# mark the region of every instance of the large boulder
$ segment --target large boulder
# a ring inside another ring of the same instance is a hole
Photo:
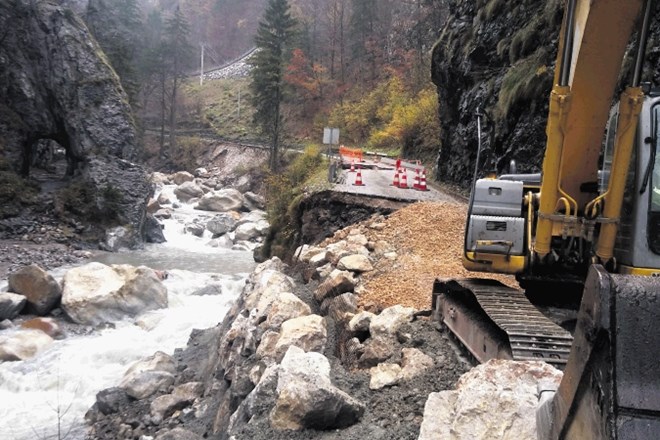
[[[252,240],[262,235],[258,228],[257,223],[253,223],[244,223],[238,226],[235,231],[235,239],[238,240],[246,240],[244,241]]]
[[[149,214],[146,219],[144,232],[145,234],[145,241],[148,243],[162,243],[166,242],[163,231],[163,226],[158,219],[153,216],[154,215]]]
[[[337,268],[340,270],[346,270],[360,273],[365,272],[372,271],[373,267],[367,256],[360,254],[354,254],[352,255],[348,255],[340,259],[337,264]]]
[[[144,399],[152,395],[158,391],[167,391],[174,382],[174,375],[176,371],[173,359],[168,355],[162,352],[157,352],[149,357],[135,363],[126,371],[119,386],[121,389],[125,390],[128,395],[139,400]]]
[[[270,414],[271,427],[281,430],[299,430],[304,428],[322,430],[344,428],[357,422],[363,415],[365,406],[343,391],[333,385],[330,380],[330,363],[321,353],[305,353],[301,348],[291,346],[288,350],[281,363],[277,384],[277,398],[275,406]]]
[[[190,173],[186,171],[178,171],[171,176],[171,180],[177,185],[181,185],[186,182],[190,182],[194,180],[195,177]]]
[[[6,336],[0,336],[0,362],[7,361],[16,361],[28,359],[34,356],[52,344],[53,339],[45,333],[39,330],[31,329],[25,329]]]
[[[232,214],[226,213],[222,213],[216,215],[210,220],[206,224],[206,228],[212,233],[214,237],[220,236],[234,230],[236,224],[236,220]]]
[[[288,320],[312,314],[309,306],[292,293],[288,292],[281,292],[278,296],[272,303],[270,307],[266,322],[270,328],[280,329],[282,323]]]
[[[24,295],[17,294],[9,292],[0,292],[0,321],[7,319],[14,319],[21,311],[24,307],[26,303],[27,299]]]
[[[325,348],[327,340],[327,331],[324,319],[318,315],[309,315],[287,320],[282,324],[279,338],[276,343],[275,350],[280,359],[290,346],[294,345],[302,349],[307,352],[312,351],[323,352]]]
[[[60,300],[62,295],[62,291],[60,286],[52,276],[35,264],[33,264],[19,269],[8,276],[8,287],[9,291],[25,296],[27,300],[26,311],[42,316],[46,314],[56,307]]]
[[[491,439],[512,440],[537,439],[535,415],[537,404],[537,385],[540,380],[558,384],[563,373],[548,364],[540,361],[522,362],[499,360],[491,360],[486,363],[478,366],[461,376],[455,390],[430,393],[425,406],[423,422],[420,431],[419,440],[436,440],[450,438],[457,440],[482,440]]]
[[[406,323],[412,322],[414,315],[414,309],[400,305],[396,305],[385,309],[378,315],[372,318],[370,325],[370,332],[372,336],[381,335],[396,335],[397,330]]]
[[[195,209],[220,212],[239,210],[244,206],[244,198],[238,190],[229,188],[210,192],[204,195],[199,201]]]
[[[135,316],[146,311],[168,306],[167,290],[155,272],[147,267],[135,267],[128,265],[118,265],[108,266],[95,262],[83,266],[69,270],[64,276],[63,281],[62,307],[66,314],[75,322],[79,324],[92,325],[119,320],[127,316]]]
[[[347,292],[353,292],[356,284],[356,281],[351,273],[347,271],[343,271],[335,269],[329,275],[325,281],[319,285],[314,294],[315,299],[320,302],[329,297],[334,297]]]
[[[180,201],[184,202],[188,202],[189,200],[203,196],[204,192],[202,188],[193,181],[186,181],[178,186],[174,189],[174,193]]]

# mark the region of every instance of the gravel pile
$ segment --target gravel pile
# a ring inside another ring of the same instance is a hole
[[[383,308],[398,304],[420,310],[430,309],[433,282],[437,278],[479,277],[496,279],[513,287],[518,287],[515,279],[511,276],[470,272],[463,268],[461,261],[463,246],[463,234],[467,208],[465,204],[457,202],[420,202],[401,209],[384,219],[377,228],[362,228],[371,242],[386,241],[396,253],[395,259],[381,258],[374,263],[374,271],[363,274],[365,290],[359,294],[362,305],[371,303]],[[334,241],[343,234],[348,234],[349,227],[327,241]]]

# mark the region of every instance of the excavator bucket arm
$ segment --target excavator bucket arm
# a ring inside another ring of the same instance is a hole
[[[593,265],[588,275],[574,335],[574,340],[561,383],[556,391],[540,389],[541,404],[537,413],[537,426],[540,440],[572,439],[587,440],[656,440],[660,431],[660,278],[609,274],[602,266]]]

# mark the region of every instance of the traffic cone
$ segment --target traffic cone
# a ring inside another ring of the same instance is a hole
[[[357,173],[355,181],[354,186],[364,186],[363,182],[362,181],[361,168],[358,167]]]
[[[422,172],[421,180],[418,188],[417,189],[421,191],[429,191],[427,187],[426,180],[426,173],[425,168]]]
[[[413,188],[418,190],[421,184],[420,170],[418,167],[416,170],[416,174],[414,178]]]
[[[354,159],[353,159],[351,163],[351,167],[349,172],[355,172]]]
[[[395,172],[394,179],[392,185],[396,187],[399,187],[400,183],[399,172],[397,169]]]
[[[402,175],[401,182],[399,186],[399,188],[404,189],[408,189],[407,178],[406,172],[404,171]]]

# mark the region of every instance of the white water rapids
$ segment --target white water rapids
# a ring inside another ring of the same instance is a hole
[[[199,238],[183,232],[183,222],[188,221],[194,216],[212,216],[212,214],[192,210],[188,205],[175,211],[173,219],[165,221],[164,232],[168,242],[160,245],[148,245],[144,250],[105,255],[98,260],[106,264],[124,263],[147,266],[168,271],[169,277],[164,282],[168,290],[169,308],[146,313],[137,318],[114,323],[114,328],[93,331],[85,335],[68,335],[65,339],[57,340],[47,349],[33,358],[24,361],[0,363],[0,440],[67,439],[71,440],[84,439],[85,433],[84,413],[94,404],[96,393],[102,389],[118,385],[124,373],[131,364],[158,351],[172,354],[175,348],[185,346],[192,329],[212,327],[221,321],[245,283],[245,279],[255,266],[251,252],[208,247],[209,236]],[[197,296],[191,293],[207,285],[219,286],[222,294]],[[58,280],[64,274],[65,268],[52,272]],[[0,282],[1,291],[7,284]]]

